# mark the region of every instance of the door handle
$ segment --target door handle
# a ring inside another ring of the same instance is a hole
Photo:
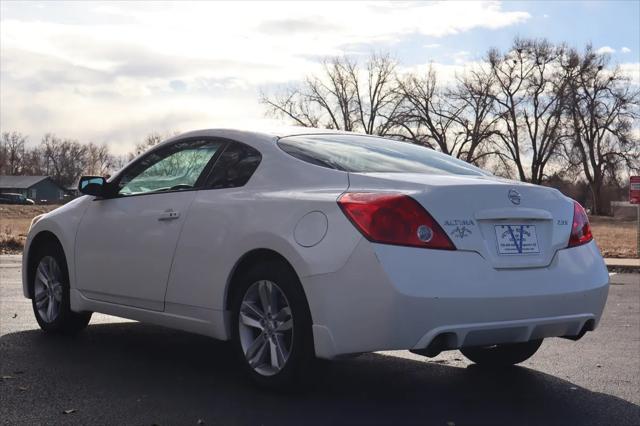
[[[175,211],[171,209],[168,209],[161,213],[159,217],[158,218],[159,221],[165,221],[178,219],[180,216],[180,212]]]

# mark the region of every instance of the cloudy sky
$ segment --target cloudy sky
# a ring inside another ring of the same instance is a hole
[[[125,153],[149,131],[189,130],[206,127],[257,125],[269,122],[257,100],[259,91],[293,83],[316,69],[322,58],[345,54],[365,57],[372,52],[389,52],[407,67],[423,67],[432,62],[451,74],[483,56],[489,47],[507,48],[515,36],[543,37],[581,47],[589,43],[609,54],[634,77],[636,85],[640,79],[640,1],[577,2],[449,2],[445,3],[383,2],[297,2],[173,3],[127,2],[1,2],[0,9],[0,130],[27,133],[34,144],[48,131],[60,136],[109,144],[115,152]]]

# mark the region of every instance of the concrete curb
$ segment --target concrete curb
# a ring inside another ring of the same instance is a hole
[[[613,258],[605,258],[605,263],[607,267],[610,272],[640,272],[640,259],[635,259],[629,258],[625,259]]]
[[[627,259],[615,258],[605,258],[605,263],[609,266],[635,267],[640,267],[640,259],[626,258]]]

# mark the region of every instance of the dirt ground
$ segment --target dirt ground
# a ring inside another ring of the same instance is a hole
[[[636,257],[636,221],[615,219],[610,217],[598,216],[592,216],[590,219],[594,236],[599,247],[605,257],[630,258]],[[20,253],[32,218],[37,215],[53,210],[58,205],[38,205],[32,206],[0,205],[0,254]]]

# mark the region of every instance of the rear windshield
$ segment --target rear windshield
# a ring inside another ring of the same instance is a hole
[[[489,173],[467,163],[449,156],[415,144],[376,137],[352,135],[304,135],[284,137],[277,142],[280,148],[289,154],[301,160],[320,166],[348,172],[359,173],[391,172],[404,173],[441,174],[466,175],[489,175]]]

